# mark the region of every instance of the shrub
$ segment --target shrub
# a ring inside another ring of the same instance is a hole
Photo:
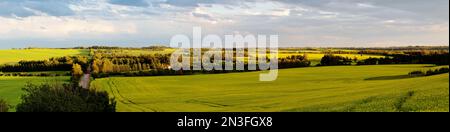
[[[306,55],[303,56],[299,55],[293,55],[286,58],[282,58],[278,59],[278,68],[287,68],[304,67],[309,67],[311,63],[312,62],[308,61]]]
[[[335,56],[331,54],[328,54],[323,57],[322,57],[321,61],[320,66],[326,66],[343,65],[351,65],[352,61],[352,59],[347,57]]]
[[[449,72],[449,69],[445,67],[443,68],[432,70],[431,69],[426,72],[427,77],[428,76],[440,74],[447,73]]]
[[[408,74],[411,76],[421,76],[425,75],[425,73],[421,71],[413,71]]]
[[[414,71],[409,73],[410,76],[429,76],[441,74],[450,72],[449,71],[449,68],[445,67],[444,68],[436,69],[434,70],[430,69],[425,72],[421,71]]]
[[[22,89],[26,92],[21,98],[22,102],[18,104],[16,108],[17,112],[115,112],[116,103],[114,99],[110,99],[107,92],[102,91],[98,91],[90,89],[84,89],[77,87],[65,84],[46,84],[38,85],[28,84]]]
[[[0,112],[9,112],[7,111],[11,108],[10,107],[6,101],[0,98]]]
[[[444,68],[439,69],[439,72],[442,73],[448,73],[449,72],[449,68],[446,67]]]

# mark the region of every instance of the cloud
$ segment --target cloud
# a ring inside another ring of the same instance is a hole
[[[38,15],[43,14],[54,16],[67,16],[74,15],[74,13],[69,7],[72,2],[73,1],[67,0],[15,0],[2,0],[4,1],[0,1],[0,16],[9,17],[26,17]]]
[[[35,14],[32,11],[28,10],[24,7],[20,6],[17,6],[17,3],[5,2],[0,2],[0,15],[6,17],[11,17],[15,16],[20,17],[25,17],[30,16]]]
[[[79,39],[86,43],[93,42],[122,42],[126,45],[132,43],[155,42],[167,42],[172,35],[183,33],[190,34],[193,26],[202,26],[206,33],[223,34],[231,34],[235,32],[254,34],[280,34],[280,45],[287,46],[299,46],[324,43],[330,44],[355,43],[363,44],[388,42],[407,43],[414,41],[424,43],[438,43],[448,44],[448,9],[448,0],[433,0],[433,2],[421,0],[0,0],[0,45],[13,42],[20,43],[27,41],[38,40],[42,42],[48,42],[55,39],[61,39],[58,43],[72,44]]]
[[[109,3],[113,4],[122,5],[129,6],[144,7],[148,7],[149,5],[149,3],[145,0],[109,0]]]
[[[39,16],[32,16],[19,20],[11,18],[0,18],[0,38],[4,39],[31,38],[40,38],[61,39],[75,37],[82,37],[80,36],[88,37],[111,34],[131,34],[136,33],[136,27],[132,24],[128,22],[124,21],[109,21],[97,19],[87,20],[83,20],[71,18],[63,17]]]
[[[171,5],[175,6],[184,7],[197,7],[201,5],[202,4],[213,4],[232,5],[239,4],[246,1],[250,1],[248,0],[167,0],[167,1],[162,3]]]

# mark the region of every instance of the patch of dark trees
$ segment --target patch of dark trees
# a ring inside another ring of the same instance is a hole
[[[444,50],[449,51],[449,46],[405,46],[401,47],[366,47],[364,48],[360,47],[356,47],[338,48],[335,49],[355,50],[383,50],[388,51],[386,50],[397,51],[405,51],[410,50],[408,51],[417,50]]]
[[[358,61],[357,60],[357,59],[348,58],[348,57],[337,56],[330,54],[325,55],[321,60],[319,66],[326,66],[347,65],[352,65],[353,62],[356,62],[357,65],[368,65],[389,64],[426,64],[445,65],[449,65],[449,54],[445,52],[434,52],[430,53],[418,52],[407,52],[407,54],[400,54],[390,55],[383,58],[369,58],[364,60]]]
[[[447,53],[445,54],[410,54],[394,55],[388,56],[384,58],[370,58],[362,61],[358,61],[356,65],[368,65],[387,64],[428,64],[445,65],[449,65],[449,54]]]
[[[321,63],[317,65],[320,66],[330,66],[347,65],[351,65],[353,61],[356,61],[356,59],[353,59],[348,57],[336,56],[332,54],[327,54],[322,57],[322,58],[320,62]]]
[[[45,84],[39,85],[27,84],[23,89],[24,93],[21,97],[21,101],[16,107],[17,112],[116,112],[116,101],[108,95],[107,91],[100,91],[93,89],[85,89],[81,88],[76,85],[66,84],[58,84]]]
[[[307,58],[307,56],[306,54],[304,55],[293,55],[286,58],[282,58],[278,59],[278,67],[279,69],[292,68],[304,67],[308,67],[312,64],[311,63]]]
[[[436,75],[440,74],[449,73],[449,68],[445,67],[438,69],[436,69],[432,70],[432,69],[425,71],[427,72],[421,71],[413,71],[408,74],[411,76],[429,76]]]

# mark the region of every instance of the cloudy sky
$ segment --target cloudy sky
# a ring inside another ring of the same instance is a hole
[[[0,0],[0,48],[27,47],[63,47],[97,45],[134,46],[147,46],[151,44],[168,44],[171,37],[177,34],[185,34],[190,35],[194,26],[201,26],[204,34],[216,34],[220,35],[235,34],[253,34],[280,35],[280,46],[356,46],[361,47],[419,45],[449,45],[449,0]]]

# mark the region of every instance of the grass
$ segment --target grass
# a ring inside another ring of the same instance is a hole
[[[70,77],[10,77],[0,76],[0,98],[2,98],[6,100],[9,104],[13,105],[17,105],[20,101],[20,97],[23,93],[22,88],[28,83],[38,84],[47,82],[62,81],[68,81]]]
[[[96,88],[105,90],[112,94],[118,101],[118,111],[130,111],[134,112],[141,111],[190,112],[212,112],[216,111],[225,112],[251,112],[256,111],[260,112],[289,111],[394,111],[398,112],[407,111],[449,111],[449,74],[444,74],[426,77],[406,78],[390,78],[378,80],[367,79],[386,76],[398,76],[407,74],[411,71],[429,69],[431,65],[378,65],[376,66],[348,66],[326,67],[316,67],[279,70],[278,80],[271,82],[259,82],[259,72],[181,76],[147,77],[118,77],[98,79],[90,84]]]
[[[16,63],[22,60],[42,60],[47,59],[53,57],[72,56],[77,55],[86,55],[89,53],[88,50],[72,49],[23,49],[17,50],[19,49],[15,49],[11,50],[0,50],[0,64],[7,64]]]

